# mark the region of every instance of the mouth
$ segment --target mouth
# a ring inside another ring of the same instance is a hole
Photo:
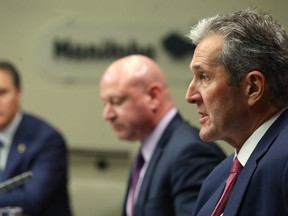
[[[123,126],[120,124],[115,123],[113,124],[112,125],[112,126],[115,131],[119,131],[123,130]]]
[[[198,113],[200,116],[199,120],[200,124],[204,124],[208,119],[209,118],[208,114],[206,114],[202,112],[198,112]]]

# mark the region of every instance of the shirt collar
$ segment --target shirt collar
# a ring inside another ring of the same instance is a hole
[[[19,125],[22,118],[23,114],[19,112],[20,113],[17,113],[11,123],[2,131],[0,131],[0,140],[4,143],[2,144],[6,147],[10,146],[11,143],[14,135],[18,126]]]
[[[243,167],[244,167],[250,156],[256,147],[261,138],[262,138],[269,128],[276,120],[287,108],[287,107],[277,113],[265,122],[256,130],[253,133],[246,141],[238,153],[238,155],[235,149],[235,156],[237,156],[239,161]]]
[[[157,125],[156,127],[150,135],[141,143],[142,149],[142,153],[145,160],[145,162],[151,161],[150,160],[152,155],[161,137],[168,125],[172,119],[176,114],[177,113],[177,109],[176,108],[172,108],[167,112]]]

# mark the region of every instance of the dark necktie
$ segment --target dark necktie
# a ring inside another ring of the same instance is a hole
[[[1,173],[2,174],[1,159],[1,154],[3,146],[4,146],[2,141],[0,141],[0,183],[2,179],[1,177],[2,177]]]
[[[132,203],[132,216],[133,214],[134,208],[136,203],[135,194],[137,184],[139,179],[139,175],[142,168],[145,162],[144,158],[142,154],[141,149],[140,149],[137,156],[136,157],[134,161],[132,173],[131,185]]]
[[[225,188],[222,194],[220,199],[217,204],[214,210],[211,215],[212,216],[219,216],[223,213],[230,196],[232,192],[233,188],[242,169],[243,168],[239,161],[237,157],[235,157],[230,174],[226,182]]]

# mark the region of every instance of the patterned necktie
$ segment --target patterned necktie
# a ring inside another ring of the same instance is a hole
[[[131,183],[132,201],[132,216],[133,214],[134,208],[136,203],[135,194],[136,189],[139,178],[139,175],[142,168],[145,162],[144,158],[142,154],[141,149],[140,149],[136,158],[135,159],[133,166],[132,176]]]
[[[232,192],[233,188],[242,169],[243,168],[239,161],[237,157],[235,157],[230,174],[226,182],[225,188],[222,194],[220,199],[217,204],[214,210],[211,215],[212,216],[219,216],[223,213],[230,196]]]

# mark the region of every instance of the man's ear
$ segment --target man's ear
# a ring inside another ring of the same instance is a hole
[[[246,76],[246,89],[245,89],[248,100],[248,104],[251,106],[258,102],[264,96],[266,85],[266,79],[264,75],[261,72],[257,71],[250,71]]]
[[[154,110],[154,111],[158,109],[160,102],[161,104],[162,98],[162,90],[159,84],[157,83],[151,83],[148,88],[148,92],[147,92],[149,96],[149,104],[152,110]]]

